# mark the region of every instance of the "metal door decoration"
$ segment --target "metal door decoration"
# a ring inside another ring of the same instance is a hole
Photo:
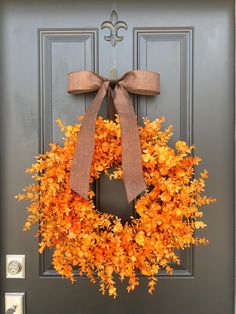
[[[119,36],[118,33],[119,29],[123,28],[123,29],[127,30],[128,28],[127,24],[123,21],[118,21],[118,16],[115,10],[113,10],[110,16],[110,21],[104,21],[101,25],[101,29],[107,28],[110,30],[110,34],[111,35],[103,37],[106,38],[104,39],[111,42],[112,47],[115,47],[117,43],[123,40],[123,36]]]
[[[34,223],[39,222],[40,252],[42,253],[46,247],[53,248],[53,264],[58,273],[74,282],[74,270],[77,269],[81,275],[85,274],[95,283],[98,277],[103,295],[107,290],[110,296],[117,297],[114,275],[118,274],[121,280],[128,278],[128,291],[133,290],[139,283],[137,271],[149,278],[148,291],[152,293],[156,284],[158,271],[164,269],[171,274],[173,263],[180,263],[175,249],[184,249],[194,245],[207,243],[207,239],[195,237],[194,230],[206,227],[201,218],[204,214],[199,210],[200,206],[214,202],[213,198],[202,195],[208,171],[203,171],[197,179],[194,175],[194,168],[200,163],[200,158],[192,155],[193,146],[188,146],[185,141],[178,140],[173,148],[167,143],[172,135],[172,126],[162,130],[163,117],[152,121],[145,118],[143,126],[138,127],[133,107],[130,101],[129,93],[144,95],[158,95],[160,90],[158,73],[140,70],[127,72],[122,78],[113,83],[93,72],[83,71],[70,73],[68,77],[68,92],[74,94],[87,93],[97,91],[96,96],[82,119],[81,124],[65,125],[60,119],[57,123],[66,136],[62,146],[52,142],[48,151],[38,156],[35,164],[28,170],[35,182],[24,189],[24,193],[17,195],[18,200],[28,199],[31,203],[28,209],[30,213],[24,227],[27,231]],[[130,222],[122,223],[118,216],[99,211],[95,205],[93,184],[103,173],[114,180],[124,180],[128,201],[136,200],[135,208],[138,217],[132,217]],[[120,27],[127,29],[127,24],[118,20],[117,14],[113,10],[110,21],[103,22],[101,28],[109,27],[112,33],[104,39],[111,41],[112,48],[124,38],[117,34]],[[97,117],[100,105],[107,94],[111,105],[115,105],[118,114],[112,119]]]

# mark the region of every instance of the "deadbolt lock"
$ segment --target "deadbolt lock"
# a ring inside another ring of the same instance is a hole
[[[6,258],[6,277],[9,278],[25,278],[25,255],[7,255]]]
[[[8,265],[8,273],[12,275],[14,275],[19,274],[22,269],[22,267],[21,263],[17,260],[15,260],[11,261]]]

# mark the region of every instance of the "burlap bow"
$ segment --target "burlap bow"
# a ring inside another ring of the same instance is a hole
[[[136,197],[146,188],[146,184],[144,178],[142,165],[141,148],[139,135],[136,116],[128,92],[141,95],[156,95],[160,93],[160,75],[154,72],[137,70],[128,72],[113,84],[107,79],[100,76],[93,72],[87,71],[72,72],[68,74],[68,92],[72,94],[77,94],[88,93],[98,91],[94,99],[86,112],[82,121],[77,143],[75,149],[70,176],[70,188],[87,199],[89,187],[90,171],[93,158],[95,142],[95,131],[97,115],[102,101],[106,94],[111,98],[119,115],[121,128],[122,162],[123,176],[128,202],[132,201]],[[111,91],[111,85],[114,85],[115,91],[114,98]]]

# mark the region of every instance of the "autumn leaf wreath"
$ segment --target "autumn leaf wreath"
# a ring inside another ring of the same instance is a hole
[[[39,248],[41,254],[47,247],[53,250],[53,264],[56,271],[64,277],[74,281],[74,269],[78,270],[80,275],[87,275],[94,284],[98,279],[103,295],[106,291],[113,297],[117,297],[116,280],[117,274],[120,280],[128,279],[128,291],[133,290],[139,283],[137,272],[148,277],[148,292],[153,293],[156,284],[158,271],[164,269],[171,274],[173,270],[171,265],[181,263],[176,250],[188,248],[193,245],[206,244],[208,240],[195,236],[195,230],[206,226],[202,220],[203,212],[199,210],[200,206],[215,202],[214,198],[203,196],[207,171],[203,171],[197,178],[195,174],[195,169],[201,158],[192,155],[193,146],[189,146],[183,141],[177,141],[174,148],[167,144],[173,134],[171,126],[162,131],[161,125],[164,121],[164,117],[151,121],[145,118],[143,126],[138,127],[141,149],[143,173],[147,187],[143,194],[136,199],[135,206],[137,217],[123,224],[118,216],[99,211],[96,207],[94,201],[95,194],[91,185],[104,173],[112,180],[123,180],[121,133],[121,128],[119,115],[113,121],[100,117],[96,118],[95,133],[95,144],[90,173],[88,198],[83,197],[70,188],[70,175],[75,148],[81,127],[80,123],[73,125],[64,125],[61,120],[57,120],[57,124],[64,133],[64,144],[61,146],[55,143],[50,144],[50,149],[46,152],[35,157],[37,161],[26,172],[31,174],[35,182],[25,187],[22,193],[17,195],[18,200],[28,200],[29,204],[27,208],[29,215],[23,229],[28,230],[35,223],[39,222],[38,235],[40,239]]]

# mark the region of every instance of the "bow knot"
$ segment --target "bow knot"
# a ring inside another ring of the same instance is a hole
[[[94,72],[88,71],[71,72],[68,76],[68,93],[75,94],[89,93],[97,91],[97,94],[86,112],[83,118],[76,145],[71,169],[70,180],[70,188],[87,199],[89,187],[90,171],[93,158],[95,142],[95,133],[96,121],[99,109],[103,99],[107,93],[114,104],[120,120],[121,130],[122,161],[123,175],[128,202],[132,201],[136,197],[146,188],[146,185],[143,174],[141,148],[136,117],[133,106],[130,100],[129,93],[144,95],[158,95],[160,92],[160,76],[157,72],[136,70],[127,72],[123,77],[116,81],[111,81],[98,75]],[[112,95],[111,88],[115,89],[115,96]]]

